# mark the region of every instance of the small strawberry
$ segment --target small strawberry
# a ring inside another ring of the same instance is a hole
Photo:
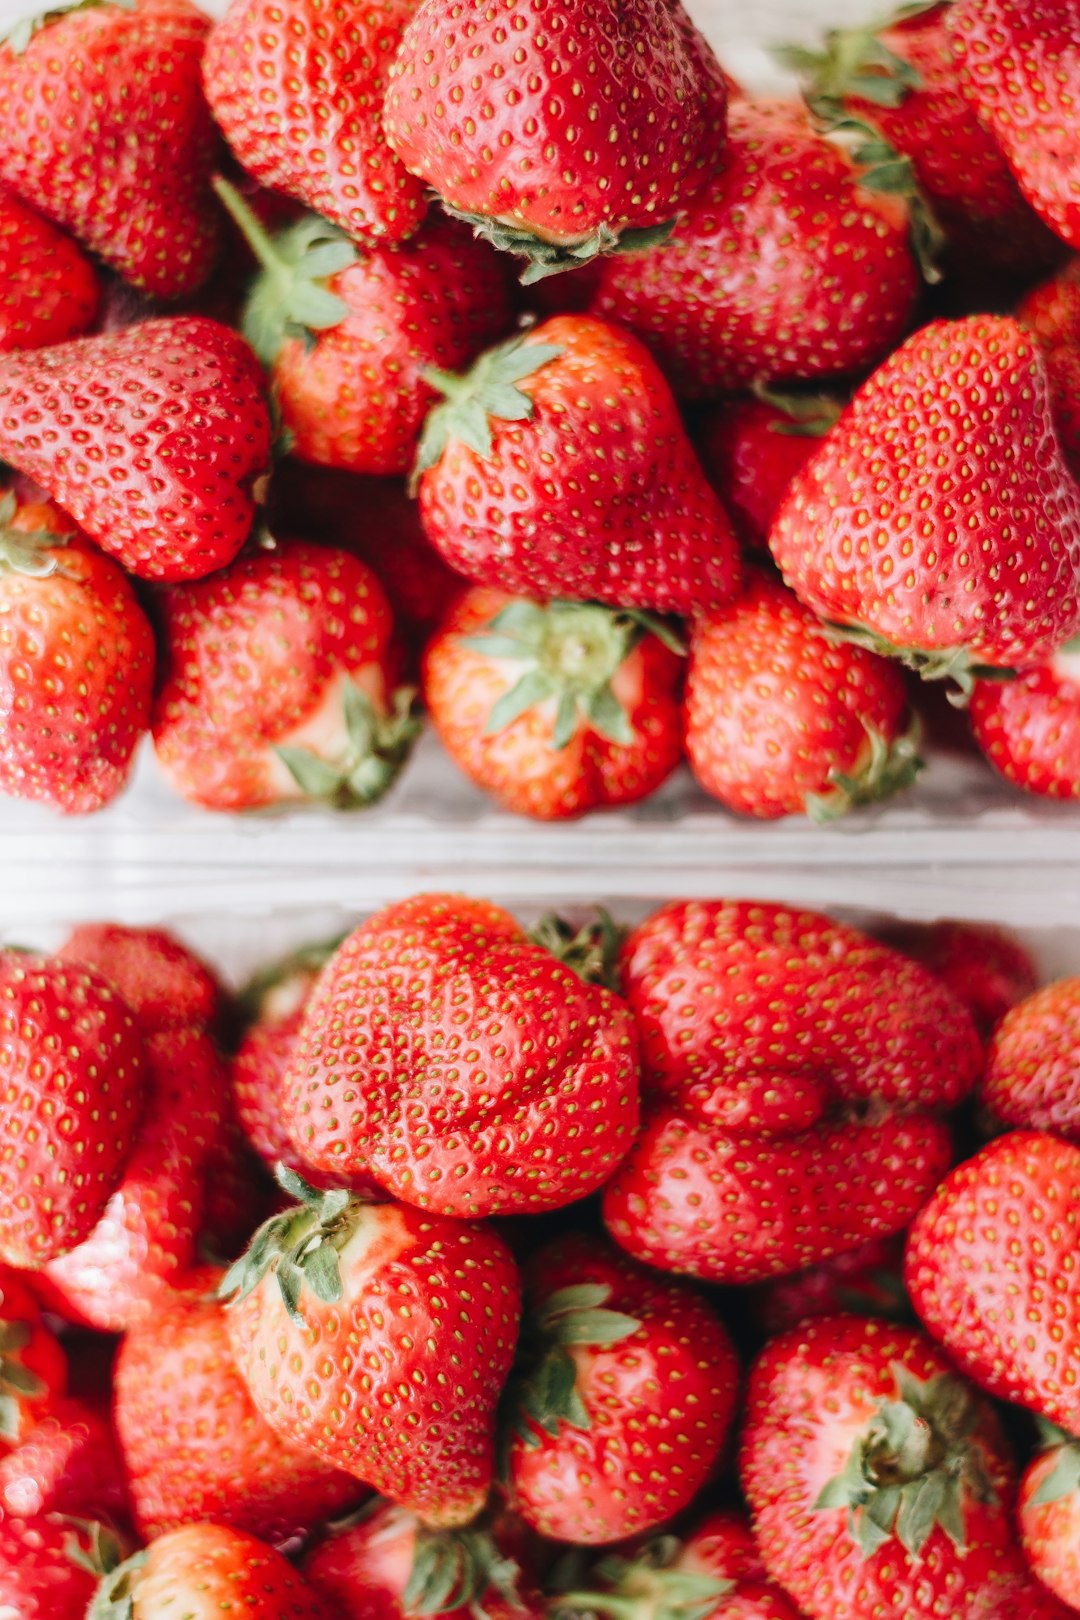
[[[992,1394],[1034,1411],[1073,1433],[1080,1432],[1080,1397],[1076,1367],[1080,1361],[1080,1299],[1069,1281],[1075,1262],[1076,1230],[1080,1222],[1080,1148],[1044,1133],[1017,1131],[997,1139],[949,1174],[914,1221],[908,1239],[905,1269],[908,1292],[922,1321],[962,1371]]]
[[[580,1235],[551,1244],[533,1257],[526,1277],[525,1356],[507,1398],[512,1431],[508,1443],[506,1473],[511,1504],[523,1520],[547,1538],[581,1545],[607,1544],[652,1528],[685,1508],[716,1467],[733,1420],[738,1383],[738,1361],[727,1331],[711,1307],[688,1287],[663,1281],[593,1239]]]
[[[332,1620],[332,1614],[282,1554],[244,1531],[220,1524],[203,1522],[182,1527],[160,1537],[102,1579],[86,1620],[217,1620],[217,1616],[234,1610],[246,1620]]]
[[[748,547],[765,550],[770,525],[793,479],[817,449],[817,441],[833,426],[842,408],[839,400],[825,394],[781,394],[762,385],[752,397],[737,398],[711,408],[702,416],[694,438],[706,474],[729,513],[740,540]]]
[[[0,351],[43,347],[82,334],[92,325],[99,306],[99,285],[94,268],[77,245],[8,190],[0,188]]]
[[[419,451],[421,517],[428,537],[453,568],[475,582],[526,596],[596,600],[618,607],[644,607],[666,614],[713,610],[735,595],[739,581],[738,551],[729,521],[699,468],[669,389],[644,348],[626,332],[587,316],[554,317],[481,358],[467,376],[440,379],[448,399],[429,416]]]
[[[130,927],[119,923],[83,923],[74,928],[57,954],[61,960],[83,963],[111,981],[146,1034],[192,1025],[211,1026],[217,1021],[225,993],[212,968],[177,937],[164,929]]]
[[[122,1174],[133,1145],[143,1103],[145,1064],[143,1045],[131,1015],[111,986],[95,972],[48,957],[8,949],[0,951],[0,1134],[5,1146],[0,1158],[0,1261],[33,1270],[76,1246],[93,1230]]]
[[[0,1456],[19,1446],[63,1396],[67,1380],[67,1358],[62,1347],[42,1319],[39,1301],[19,1274],[0,1263]]]
[[[976,742],[998,772],[1017,787],[1039,796],[1068,800],[1080,797],[1080,646],[1074,638],[1046,661],[1023,670],[1015,681],[1004,683],[976,680],[970,706],[971,727]]]
[[[484,0],[422,0],[404,32],[390,75],[383,116],[388,142],[409,170],[433,186],[451,213],[461,216],[497,246],[527,258],[526,282],[607,253],[640,250],[666,238],[676,217],[724,146],[727,88],[723,72],[678,0],[624,0],[616,12],[607,7],[570,9],[555,0],[538,0],[506,17]]]
[[[305,1158],[325,1174],[370,1175],[391,1195],[439,1214],[468,1218],[559,1209],[597,1190],[626,1153],[637,1125],[637,1041],[629,1011],[610,990],[581,980],[498,906],[460,896],[428,894],[382,908],[347,938],[323,970],[308,1007],[282,1104],[285,1127]]]
[[[581,603],[539,603],[474,586],[452,606],[424,654],[422,688],[425,707],[445,749],[465,774],[509,809],[547,820],[576,816],[594,808],[636,802],[660,787],[681,759],[680,646],[663,623],[644,614]]]
[[[43,350],[0,355],[0,456],[46,489],[99,546],[140,577],[168,580],[197,578],[230,562],[248,537],[256,510],[251,488],[270,460],[270,420],[257,361],[243,340],[230,330],[201,316],[152,319],[119,331],[78,339]]]
[[[84,1401],[63,1397],[53,1402],[47,1415],[36,1424],[17,1447],[0,1460],[0,1509],[9,1516],[24,1519],[55,1513],[84,1518],[104,1515],[110,1519],[127,1514],[127,1485],[106,1409]]]
[[[423,183],[411,176],[387,144],[382,126],[382,104],[388,69],[415,0],[378,0],[361,8],[328,9],[320,0],[290,0],[287,13],[271,0],[234,0],[209,37],[203,64],[204,87],[213,112],[242,168],[265,185],[302,201],[358,241],[368,244],[399,242],[420,227],[427,205]]]
[[[1021,300],[1016,310],[1016,317],[1034,333],[1044,348],[1049,351],[1063,344],[1075,346],[1080,343],[1080,257],[1070,257],[1062,269],[1032,290]]]
[[[0,100],[7,110],[5,137],[0,154],[0,179],[65,228],[131,283],[157,298],[170,299],[192,293],[207,277],[217,252],[218,218],[208,183],[218,144],[200,85],[200,62],[210,20],[187,0],[92,0],[55,6],[47,1],[43,14],[9,26],[0,49]]]
[[[898,923],[874,930],[882,942],[923,964],[945,983],[954,996],[967,1007],[983,1040],[1009,1009],[1035,990],[1038,982],[1037,968],[1029,951],[1016,936],[1002,928],[978,923],[947,920],[932,924]]]
[[[592,311],[635,332],[650,349],[681,397],[710,398],[760,379],[782,381],[835,377],[867,367],[893,347],[911,322],[920,278],[908,244],[908,215],[901,198],[867,190],[847,153],[815,132],[804,110],[791,104],[738,102],[732,106],[728,156],[693,202],[671,242],[647,254],[606,264]]]
[[[1043,1447],[1026,1468],[1020,1483],[1017,1515],[1021,1545],[1026,1561],[1039,1581],[1075,1611],[1080,1600],[1080,1442],[1044,1423]]]
[[[0,1613],[14,1620],[83,1620],[99,1611],[91,1608],[101,1575],[118,1564],[122,1553],[114,1536],[99,1523],[66,1520],[58,1515],[25,1518],[11,1517],[0,1521]]]
[[[390,611],[378,581],[364,565],[344,551],[297,541],[254,550],[211,578],[170,588],[160,602],[168,672],[154,704],[153,731],[157,761],[175,790],[195,802],[217,809],[249,809],[284,801],[320,798],[346,807],[373,803],[390,788],[418,732],[408,689],[392,690],[395,662]]]
[[[1028,336],[1013,319],[977,316],[954,322],[934,322],[906,342],[866,382],[791,488],[770,532],[770,547],[788,582],[808,606],[875,650],[894,653],[927,678],[954,677],[969,690],[977,665],[1005,666],[1046,656],[1080,626],[1080,493],[1069,474],[1053,427],[1046,365]]]
[[[1009,1010],[996,1027],[988,1048],[986,1068],[979,1090],[980,1099],[993,1118],[1008,1126],[1053,1133],[1080,1144],[1080,978],[1065,978],[1034,992]]]
[[[866,1317],[901,1319],[909,1313],[902,1281],[903,1240],[900,1235],[882,1239],[875,1239],[805,1270],[777,1278],[760,1286],[755,1292],[755,1317],[767,1337],[774,1337],[811,1318],[850,1312]]]
[[[921,769],[918,724],[911,719],[902,673],[865,649],[830,641],[818,619],[782,584],[755,572],[742,597],[721,612],[695,620],[686,683],[685,746],[691,769],[700,786],[735,812],[767,819],[803,812],[816,821],[832,821],[857,806],[876,803],[913,784]]]
[[[490,1230],[397,1205],[362,1205],[341,1191],[319,1194],[289,1172],[281,1173],[282,1185],[303,1202],[267,1223],[224,1280],[222,1292],[238,1296],[227,1312],[232,1351],[258,1410],[280,1436],[317,1454],[414,1512],[432,1528],[464,1526],[482,1509],[493,1479],[495,1408],[513,1356],[520,1312],[520,1284],[510,1252]]]

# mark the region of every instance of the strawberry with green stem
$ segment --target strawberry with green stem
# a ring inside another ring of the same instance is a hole
[[[226,1525],[202,1522],[182,1527],[165,1534],[104,1575],[85,1615],[87,1620],[211,1620],[235,1608],[248,1620],[331,1620],[331,1613],[282,1553],[248,1533]]]
[[[1042,1419],[1039,1423],[1041,1449],[1027,1466],[1020,1481],[1017,1513],[1021,1545],[1028,1565],[1041,1583],[1075,1611],[1080,1595],[1080,1442]]]

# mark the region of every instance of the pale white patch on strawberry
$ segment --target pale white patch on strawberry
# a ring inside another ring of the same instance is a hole
[[[303,801],[307,796],[277,752],[280,747],[302,748],[331,763],[343,762],[349,757],[350,745],[345,714],[345,688],[350,683],[369,697],[380,714],[387,713],[387,687],[384,673],[378,664],[369,663],[352,670],[338,672],[323,688],[318,702],[301,723],[268,744],[265,753],[267,782],[275,800]]]

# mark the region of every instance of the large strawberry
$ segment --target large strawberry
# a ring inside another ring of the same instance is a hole
[[[278,1434],[371,1485],[436,1528],[467,1524],[483,1506],[493,1479],[495,1407],[512,1360],[520,1312],[520,1285],[515,1265],[503,1242],[487,1229],[392,1204],[362,1205],[342,1191],[318,1194],[286,1171],[281,1180],[303,1200],[261,1228],[248,1253],[228,1272],[222,1291],[238,1295],[228,1312],[229,1341],[257,1408]]]
[[[419,227],[427,205],[423,184],[409,173],[387,144],[382,127],[382,103],[388,69],[416,0],[375,0],[375,4],[329,8],[319,0],[291,0],[287,12],[271,0],[234,0],[210,36],[203,63],[204,85],[213,111],[242,167],[261,182],[300,200],[356,239],[369,244],[401,241]]]
[[[525,281],[573,266],[603,253],[644,248],[666,237],[677,214],[697,189],[723,146],[727,87],[723,72],[677,0],[624,0],[621,5],[569,8],[555,0],[535,0],[506,19],[485,0],[422,0],[405,31],[390,76],[384,111],[387,138],[408,169],[432,185],[452,212],[461,214],[496,245],[529,259]]]
[[[1028,335],[1013,319],[977,316],[954,322],[935,322],[908,340],[869,378],[791,488],[770,533],[769,545],[789,584],[807,605],[875,649],[896,654],[928,677],[951,675],[970,685],[972,668],[1031,662],[1050,653],[1080,627],[1080,495],[1066,467],[1054,429],[1045,362]]]
[[[71,0],[9,27],[0,52],[0,98],[7,111],[5,137],[0,154],[0,177],[28,201],[68,229],[130,282],[153,296],[169,299],[193,292],[209,273],[217,250],[218,218],[208,183],[217,148],[212,120],[200,86],[200,62],[210,20],[188,0]]]
[[[681,758],[680,645],[662,623],[642,614],[577,603],[539,603],[475,586],[453,604],[424,654],[422,685],[425,708],[447,752],[461,769],[508,808],[542,819],[562,819],[601,806],[633,803],[660,787]]]
[[[1080,1602],[1080,1442],[1043,1422],[1043,1446],[1029,1464],[1020,1481],[1017,1514],[1021,1544],[1026,1561],[1041,1583],[1076,1611]]]
[[[39,1302],[23,1278],[5,1265],[0,1265],[0,1454],[18,1446],[63,1395],[67,1381],[68,1359],[58,1340],[43,1321]]]
[[[1080,1221],[1080,1148],[1044,1133],[1019,1131],[1001,1137],[949,1174],[916,1219],[909,1234],[905,1267],[907,1288],[920,1318],[966,1374],[994,1395],[1031,1409],[1072,1433],[1080,1433],[1080,1297],[1069,1281],[1075,1264],[1075,1232]]]
[[[143,1102],[145,1060],[142,1042],[130,1014],[112,987],[95,972],[55,959],[8,949],[0,952],[0,1134],[6,1147],[0,1158],[0,1260],[32,1270],[73,1248],[91,1233],[121,1176],[132,1148]]]
[[[1050,1132],[1080,1143],[1080,978],[1065,978],[1034,992],[1005,1013],[988,1047],[986,1070],[980,1088],[980,1098],[993,1117],[1006,1125]]]
[[[35,351],[0,356],[0,456],[44,487],[97,544],[140,577],[170,580],[197,578],[229,563],[246,540],[254,518],[253,484],[266,470],[270,452],[270,420],[257,361],[243,339],[226,327],[202,317],[168,317]]]
[[[835,422],[841,411],[841,402],[829,393],[781,394],[762,385],[753,396],[739,397],[708,409],[701,415],[694,437],[704,469],[730,515],[738,536],[746,546],[764,550],[770,525],[793,479],[817,449],[817,442]]]
[[[250,1534],[226,1525],[202,1522],[177,1529],[160,1537],[103,1578],[86,1620],[217,1620],[217,1616],[234,1610],[246,1620],[332,1620],[332,1613],[282,1554]]]
[[[82,334],[93,322],[99,303],[99,284],[94,268],[76,244],[12,193],[0,187],[0,351],[40,347]]]
[[[0,789],[14,796],[48,804],[69,815],[97,811],[122,791],[129,777],[136,748],[149,725],[155,653],[151,626],[122,570],[86,543],[63,514],[48,502],[20,504],[11,492],[0,496]]]
[[[453,568],[476,582],[525,596],[584,599],[677,613],[714,609],[735,595],[740,580],[737,547],[730,523],[696,461],[669,388],[646,351],[632,336],[590,316],[555,317],[482,357],[466,377],[440,379],[447,401],[431,412],[419,453],[421,513],[427,535]]]
[[[325,1173],[369,1174],[392,1195],[439,1214],[470,1217],[558,1209],[598,1189],[626,1153],[637,1125],[637,1039],[629,1011],[610,990],[586,982],[529,937],[509,913],[493,904],[450,895],[423,895],[382,909],[348,937],[325,968],[308,1005],[283,1104],[283,1122],[306,1159]]]
[[[794,380],[836,376],[862,369],[887,353],[908,327],[919,286],[919,272],[908,246],[908,214],[900,198],[866,190],[849,155],[814,131],[806,113],[792,104],[736,102],[731,109],[731,139],[727,157],[693,202],[671,241],[648,254],[608,262],[592,310],[633,330],[649,346],[681,396],[711,397],[758,379]]]
[[[1069,800],[1080,798],[1080,663],[1074,639],[1044,662],[1023,670],[1012,683],[976,680],[970,704],[971,726],[974,738],[996,770],[1017,787],[1040,796]]]

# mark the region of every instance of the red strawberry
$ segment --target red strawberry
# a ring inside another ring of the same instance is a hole
[[[1049,1132],[1080,1143],[1080,978],[1066,978],[1033,993],[1005,1014],[991,1039],[979,1097],[992,1116],[1006,1125]]]
[[[898,1236],[873,1240],[812,1267],[765,1283],[756,1291],[755,1316],[767,1337],[786,1332],[807,1319],[850,1311],[861,1316],[879,1316],[897,1320],[907,1314],[907,1302],[901,1278],[903,1251],[902,1237]]]
[[[637,1042],[630,1013],[610,990],[583,982],[497,906],[456,895],[423,895],[383,908],[347,938],[323,971],[309,1004],[282,1105],[285,1127],[307,1160],[326,1174],[368,1174],[392,1195],[439,1214],[469,1217],[559,1209],[598,1189],[625,1154],[637,1125]]]
[[[899,923],[874,931],[883,942],[928,967],[969,1010],[984,1040],[1010,1007],[1034,991],[1038,982],[1036,965],[1026,947],[1010,932],[990,925],[948,920],[933,924]]]
[[[266,1174],[266,1168],[250,1145],[233,1109],[231,1096],[223,1101],[223,1119],[220,1131],[210,1142],[204,1161],[201,1215],[196,1247],[201,1254],[231,1260],[244,1250],[254,1230],[276,1206],[275,1189]]]
[[[282,1183],[304,1201],[268,1223],[226,1277],[223,1290],[239,1295],[227,1313],[232,1350],[257,1408],[278,1434],[364,1481],[435,1528],[466,1525],[482,1507],[493,1479],[495,1406],[512,1359],[520,1311],[520,1285],[510,1253],[490,1230],[396,1205],[362,1205],[343,1192],[319,1194],[286,1172]]]
[[[711,1474],[720,1457],[734,1413],[738,1382],[738,1360],[724,1325],[705,1301],[685,1286],[665,1282],[582,1234],[551,1245],[533,1257],[527,1278],[526,1359],[510,1396],[514,1427],[508,1450],[507,1476],[511,1503],[526,1523],[546,1537],[579,1545],[610,1543],[652,1528],[685,1508]]]
[[[593,307],[595,313],[632,329],[651,349],[680,395],[705,399],[760,379],[791,380],[838,376],[866,367],[893,347],[910,322],[919,285],[918,269],[908,247],[908,215],[901,198],[868,191],[848,155],[816,132],[803,109],[790,104],[737,102],[732,106],[728,155],[692,204],[670,243],[648,254],[607,263]]]
[[[243,809],[314,796],[344,805],[371,804],[390,788],[418,730],[406,689],[391,694],[395,662],[389,606],[374,574],[346,552],[297,541],[249,552],[219,575],[165,592],[160,607],[169,671],[154,705],[153,732],[158,761],[172,785],[192,801],[218,809]]]
[[[0,1508],[14,1518],[31,1519],[41,1514],[61,1513],[69,1517],[124,1516],[128,1507],[125,1476],[106,1412],[82,1400],[62,1398],[54,1402],[48,1414],[31,1429],[20,1445],[0,1460]]]
[[[1065,466],[1052,423],[1046,367],[1031,341],[1013,319],[978,316],[955,322],[935,322],[912,337],[865,383],[812,460],[796,478],[769,535],[773,555],[800,598],[826,619],[842,622],[861,642],[901,657],[928,678],[950,675],[969,684],[974,666],[1029,662],[1046,655],[1079,627],[1080,495]]]
[[[842,408],[839,401],[822,394],[784,395],[762,388],[757,396],[732,400],[706,412],[694,437],[706,473],[731,516],[736,531],[745,546],[765,549],[769,527],[793,479],[813,454],[818,442],[835,422]]]
[[[286,13],[271,0],[234,0],[208,40],[203,66],[206,93],[215,116],[244,169],[261,182],[300,200],[356,239],[366,243],[402,241],[420,226],[427,205],[423,184],[410,175],[387,144],[382,127],[382,102],[388,68],[416,0],[377,0],[361,9],[328,10],[321,0],[291,0]]]
[[[363,1491],[352,1476],[335,1470],[310,1451],[281,1438],[261,1418],[233,1362],[223,1306],[213,1296],[223,1273],[208,1267],[189,1274],[144,1323],[123,1338],[115,1369],[114,1416],[138,1530],[148,1540],[184,1524],[209,1518],[279,1543],[356,1501]]]
[[[0,1521],[0,1613],[18,1620],[84,1620],[91,1613],[100,1574],[117,1562],[121,1554],[114,1537],[99,1524],[71,1522],[57,1516],[23,1518],[11,1517]]]
[[[20,1445],[39,1421],[49,1413],[63,1395],[67,1380],[67,1360],[64,1350],[42,1320],[40,1302],[18,1273],[0,1264],[0,1455]]]
[[[1080,1443],[1046,1425],[1045,1445],[1028,1466],[1019,1484],[1018,1525],[1024,1557],[1037,1578],[1075,1612],[1080,1594]]]
[[[946,12],[945,23],[958,69],[959,82],[980,121],[990,129],[1030,204],[1060,237],[1080,247],[1080,146],[1076,138],[1076,111],[1080,98],[1080,44],[1074,0],[961,0]]]
[[[975,684],[970,706],[970,718],[974,738],[992,765],[1010,782],[1028,792],[1058,799],[1080,798],[1080,662],[1070,642],[1046,662],[1024,670],[1016,680],[1005,684],[979,680]]]
[[[1035,334],[1044,348],[1049,351],[1063,344],[1074,345],[1080,343],[1080,258],[1071,257],[1060,271],[1027,294],[1017,307],[1016,317]]]
[[[1010,1516],[1015,1482],[996,1415],[923,1335],[911,1329],[850,1317],[824,1318],[772,1341],[752,1370],[740,1472],[766,1568],[810,1620],[861,1620],[874,1614],[906,1620],[1005,1620],[1018,1615],[1043,1620],[1061,1614],[1057,1604],[1041,1600],[1012,1539]]]
[[[715,609],[733,596],[740,580],[737,547],[729,522],[696,461],[669,390],[648,354],[631,336],[588,316],[562,316],[544,322],[526,335],[483,356],[466,378],[442,380],[448,401],[429,416],[419,453],[421,513],[426,534],[451,565],[473,581],[517,594],[583,599],[676,613]]]
[[[99,284],[93,267],[77,245],[10,192],[0,188],[0,351],[41,347],[79,335],[93,323],[99,300]]]
[[[804,812],[816,821],[830,821],[857,806],[878,802],[912,784],[920,771],[918,726],[911,719],[902,672],[864,648],[830,642],[817,618],[778,582],[755,572],[746,591],[731,607],[695,621],[687,673],[685,743],[691,769],[701,786],[732,810],[766,819]]]
[[[906,1283],[916,1311],[962,1371],[992,1394],[1035,1411],[1072,1433],[1080,1431],[1080,1403],[1075,1366],[1080,1355],[1080,1299],[1069,1281],[1075,1264],[1075,1232],[1080,1220],[1080,1148],[1043,1133],[1018,1131],[997,1139],[947,1176],[910,1228],[906,1257]]]
[[[256,359],[239,335],[201,316],[149,320],[121,331],[73,340],[44,350],[0,356],[0,456],[44,487],[103,549],[140,577],[170,580],[197,578],[229,563],[246,540],[254,518],[253,482],[265,471],[270,455],[270,421]]]
[[[225,1525],[204,1522],[179,1528],[159,1538],[102,1580],[91,1614],[95,1620],[111,1620],[114,1615],[135,1620],[212,1620],[235,1609],[246,1620],[331,1620],[331,1613],[292,1566],[278,1551],[245,1532]]]
[[[201,91],[199,65],[210,22],[189,0],[128,0],[125,4],[92,3],[54,8],[9,28],[0,55],[0,99],[7,109],[5,137],[0,154],[0,178],[40,210],[63,225],[128,281],[156,297],[168,299],[192,293],[208,275],[217,251],[218,221],[208,183],[217,148],[212,120]]]
[[[383,113],[387,140],[409,170],[433,186],[452,213],[461,214],[495,245],[528,258],[525,281],[582,263],[602,253],[640,249],[662,240],[723,146],[727,85],[713,54],[677,0],[626,0],[617,8],[576,8],[541,0],[506,16],[483,0],[422,0],[403,35],[391,72]]]
[[[217,1019],[224,992],[211,967],[174,935],[163,929],[129,927],[120,923],[83,923],[74,928],[57,954],[62,960],[80,962],[108,979],[118,990],[145,1033],[193,1025],[212,1025]]]
[[[509,809],[543,819],[563,819],[598,807],[633,803],[659,788],[681,759],[680,664],[678,644],[662,624],[644,615],[573,603],[542,604],[475,586],[454,603],[423,656],[423,704],[447,752],[464,773]]]
[[[123,572],[79,537],[72,522],[48,502],[20,504],[11,492],[0,495],[0,789],[14,796],[47,804],[69,815],[99,810],[126,786],[137,744],[148,728],[155,655],[151,626]]]
[[[132,1017],[112,987],[94,972],[50,958],[11,949],[0,951],[0,1134],[5,1146],[0,1158],[0,1261],[32,1270],[79,1244],[93,1229],[122,1174],[133,1143],[143,1102],[144,1050]]]

